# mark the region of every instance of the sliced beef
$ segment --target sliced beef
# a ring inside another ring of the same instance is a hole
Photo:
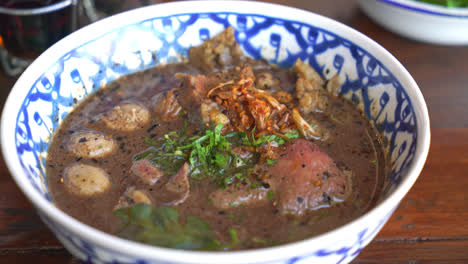
[[[309,141],[302,139],[296,139],[285,145],[280,154],[280,157],[270,171],[271,178],[267,180],[271,187],[277,200],[277,205],[281,214],[286,215],[293,215],[300,216],[310,211],[329,206],[346,200],[350,193],[352,187],[350,175],[337,168],[333,160],[325,153],[321,151],[317,145]]]
[[[192,119],[201,119],[200,112],[200,106],[205,99],[207,94],[209,90],[215,87],[219,84],[221,80],[217,76],[213,76],[197,75],[193,76],[184,74],[178,74],[177,78],[181,79],[181,82],[179,92],[178,101],[184,110],[185,109],[191,118]]]
[[[239,44],[236,42],[233,28],[229,27],[218,35],[204,42],[200,46],[191,48],[189,51],[189,63],[206,72],[211,72],[216,69],[231,67],[233,65],[237,65],[245,59],[245,58]]]
[[[158,167],[152,164],[152,162],[146,159],[141,159],[143,160],[138,160],[133,162],[131,169],[131,172],[140,178],[143,182],[148,184],[151,185],[155,184],[163,175],[164,177],[164,172]]]
[[[267,200],[268,202],[267,195],[269,190],[265,188],[259,188],[253,189],[249,186],[243,186],[245,185],[237,186],[231,185],[226,189],[219,189],[210,194],[209,197],[215,207],[219,209],[227,209],[236,207],[241,206],[252,206],[264,204]]]
[[[190,192],[189,177],[190,165],[186,162],[178,171],[175,175],[172,176],[166,185],[166,189],[172,192],[182,194],[180,198],[174,202],[172,203],[175,205],[182,203],[188,198]]]
[[[178,88],[174,88],[169,91],[156,94],[152,99],[153,111],[159,115],[165,121],[172,121],[180,117],[180,114],[183,109],[182,108],[177,100]]]

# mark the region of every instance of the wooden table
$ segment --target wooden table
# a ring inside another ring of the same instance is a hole
[[[407,195],[389,221],[373,242],[363,250],[354,263],[396,264],[449,263],[468,263],[468,175],[465,175],[468,167],[468,47],[445,47],[414,42],[389,32],[374,23],[360,11],[355,1],[349,0],[317,1],[299,0],[276,0],[271,2],[286,4],[326,15],[342,22],[369,36],[391,52],[407,68],[419,85],[428,104],[431,121],[432,141],[428,160],[419,179]],[[15,184],[2,159],[0,163],[0,263],[79,263],[62,246],[40,220],[30,204]],[[15,80],[0,72],[1,101],[2,105]]]

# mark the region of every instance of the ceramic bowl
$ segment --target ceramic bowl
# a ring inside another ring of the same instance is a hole
[[[293,8],[256,2],[222,1],[185,1],[151,6],[119,14],[86,27],[68,36],[43,53],[22,75],[13,88],[4,108],[1,123],[1,141],[3,153],[14,180],[36,208],[41,218],[68,250],[78,258],[93,263],[272,263],[320,263],[348,263],[369,243],[383,226],[418,177],[427,156],[430,136],[428,112],[421,92],[412,77],[398,61],[381,46],[357,31],[325,17]],[[307,62],[327,79],[337,74],[342,85],[341,94],[359,105],[380,130],[388,141],[393,170],[386,180],[386,188],[377,206],[358,219],[329,232],[306,240],[270,248],[232,252],[205,252],[183,251],[149,246],[121,239],[90,227],[72,218],[55,207],[47,188],[44,172],[46,167],[45,160],[51,136],[70,111],[82,100],[116,78],[166,63],[182,60],[187,54],[187,50],[228,27],[235,27],[237,40],[248,55],[255,58],[262,58],[282,66],[290,66],[299,58]]]
[[[389,30],[408,38],[415,40],[429,43],[449,45],[464,45],[468,44],[468,8],[448,8],[414,0],[358,0],[363,11],[372,19],[377,23]]]

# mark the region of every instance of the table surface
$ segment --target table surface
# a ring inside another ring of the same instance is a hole
[[[361,253],[353,263],[377,263],[381,264],[412,263],[468,263],[468,201],[467,197],[468,179],[465,174],[468,163],[468,123],[468,56],[468,47],[448,47],[419,43],[406,39],[387,31],[373,22],[360,11],[355,0],[316,1],[300,0],[274,0],[269,2],[281,3],[316,12],[335,19],[356,29],[373,39],[393,54],[408,70],[419,85],[428,105],[431,122],[432,141],[428,159],[418,180],[379,234]],[[15,184],[10,176],[3,159],[0,159],[0,263],[79,263],[63,247],[41,221],[29,202]],[[15,80],[7,77],[0,71],[0,103],[2,107],[7,95]]]

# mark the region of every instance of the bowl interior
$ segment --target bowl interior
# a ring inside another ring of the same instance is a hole
[[[109,20],[85,29],[87,34],[97,32],[92,38],[88,37],[78,45],[73,45],[72,38],[55,46],[42,56],[56,56],[46,64],[28,69],[18,83],[28,83],[29,87],[14,87],[24,90],[24,97],[15,98],[19,110],[8,114],[14,116],[15,123],[8,125],[2,124],[2,131],[11,130],[13,138],[4,140],[13,140],[15,145],[14,153],[8,154],[18,161],[24,176],[36,192],[52,203],[45,179],[46,158],[50,140],[55,130],[79,102],[105,85],[122,76],[138,72],[162,64],[181,61],[185,58],[189,49],[230,26],[236,29],[236,38],[246,54],[254,58],[261,58],[284,67],[291,67],[299,57],[313,66],[324,78],[329,79],[338,74],[341,85],[341,93],[360,107],[386,138],[392,166],[392,174],[387,177],[382,199],[390,195],[407,175],[406,171],[413,165],[418,142],[418,117],[424,111],[416,108],[403,84],[417,88],[402,66],[381,47],[374,44],[370,45],[364,36],[357,37],[349,34],[340,35],[340,30],[334,31],[327,27],[328,20],[317,23],[313,22],[318,16],[309,21],[305,19],[290,20],[278,17],[238,12],[191,12],[164,16],[148,16],[143,20],[132,19],[123,24],[104,31],[105,26],[118,20]],[[412,91],[414,99],[419,91]],[[384,61],[380,58],[384,51]],[[37,61],[47,61],[41,57]]]
[[[50,138],[67,115],[81,100],[117,78],[162,64],[181,61],[186,57],[189,47],[197,45],[229,26],[236,28],[236,37],[246,54],[257,59],[262,58],[284,67],[291,67],[299,57],[313,66],[324,78],[329,79],[337,73],[342,84],[341,93],[358,105],[374,123],[387,140],[392,164],[392,173],[388,179],[388,187],[395,187],[400,181],[404,171],[413,160],[417,142],[416,116],[411,102],[404,88],[391,72],[374,56],[348,39],[343,38],[325,29],[302,23],[253,14],[249,15],[233,13],[207,14],[196,13],[154,18],[114,30],[78,47],[73,47],[45,70],[33,83],[17,114],[15,130],[16,151],[24,171],[31,183],[46,199],[51,200],[45,181],[45,163]],[[387,188],[385,194],[389,193],[392,188]]]

